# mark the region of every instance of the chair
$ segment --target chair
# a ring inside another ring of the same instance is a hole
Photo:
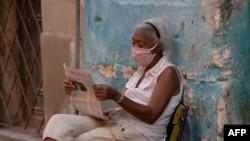
[[[183,103],[183,100],[181,100],[171,117],[169,124],[167,127],[167,134],[166,141],[181,141],[185,124],[187,119],[188,111],[189,110],[187,106]]]

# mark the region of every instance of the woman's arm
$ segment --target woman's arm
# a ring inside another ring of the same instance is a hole
[[[180,84],[178,75],[175,67],[167,67],[160,75],[157,80],[157,83],[150,100],[148,104],[149,105],[143,105],[135,102],[125,97],[124,98],[119,104],[125,110],[139,119],[147,123],[152,124],[157,120],[167,105],[172,96],[177,94],[179,91],[179,86]],[[117,101],[119,100],[121,96],[120,92],[117,91],[111,87],[107,85],[101,85],[103,84],[99,85],[94,85],[93,87],[95,91],[96,97],[101,100],[108,99],[114,99],[112,100]]]

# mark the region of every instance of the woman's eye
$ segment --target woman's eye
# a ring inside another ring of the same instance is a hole
[[[145,45],[141,42],[139,42],[138,45],[139,47],[143,47]]]

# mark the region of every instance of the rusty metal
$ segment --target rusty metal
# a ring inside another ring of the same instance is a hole
[[[6,7],[2,3],[0,6],[2,12],[0,16],[4,16],[0,22],[0,60],[0,84],[0,127],[8,127],[15,128],[39,134],[42,132],[44,124],[43,96],[42,81],[42,76],[40,42],[40,35],[42,31],[41,22],[41,0],[11,0],[7,2],[1,1]],[[12,27],[9,26],[11,22]]]

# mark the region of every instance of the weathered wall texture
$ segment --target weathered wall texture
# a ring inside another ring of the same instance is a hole
[[[250,68],[250,49],[249,8],[250,2],[246,0],[133,0],[85,0],[85,12],[82,18],[86,20],[82,25],[86,24],[84,35],[85,38],[83,55],[85,56],[81,63],[92,73],[94,78],[97,83],[107,83],[112,85],[118,89],[122,89],[127,80],[136,69],[135,65],[130,58],[131,44],[131,35],[136,24],[148,18],[155,17],[167,17],[172,24],[175,30],[175,37],[176,45],[167,54],[172,62],[182,71],[186,78],[185,101],[190,108],[188,119],[188,128],[190,128],[190,135],[189,139],[192,141],[207,141],[222,140],[224,124],[250,124],[249,106],[250,98],[250,78],[249,74]],[[44,90],[45,111],[46,121],[52,114],[62,112],[62,109],[68,98],[63,91],[63,80],[65,77],[62,66],[64,62],[74,67],[75,21],[75,1],[69,0],[42,0],[43,32],[41,36],[42,59]],[[81,8],[83,11],[83,4]]]
[[[75,56],[76,22],[76,1],[70,0],[42,0],[42,8],[43,28],[43,32],[41,36],[41,45],[42,59],[43,77],[44,97],[44,101],[45,119],[46,123],[52,115],[56,113],[72,113],[72,108],[68,105],[69,101],[69,97],[65,94],[63,86],[63,82],[65,78],[63,67],[63,63],[73,67],[75,66]],[[83,25],[84,27],[82,16],[81,21],[81,35],[83,35]],[[83,9],[83,0],[81,6],[81,12]],[[82,62],[84,60],[79,58]],[[82,45],[82,39],[81,42]]]
[[[163,0],[95,0],[95,1],[85,0],[85,38],[83,55],[85,55],[86,67],[92,74],[97,83],[108,83],[121,90],[127,80],[135,70],[137,68],[130,58],[131,44],[131,35],[136,24],[148,18],[155,17],[167,17],[172,24],[175,30],[175,38],[176,44],[174,48],[167,53],[171,61],[182,71],[186,78],[185,101],[190,108],[188,119],[188,125],[190,129],[190,140],[195,141],[209,141],[222,140],[223,136],[223,124],[250,124],[250,113],[250,86],[249,88],[250,78],[249,74],[250,68],[250,37],[249,8],[250,2],[245,0]]]

